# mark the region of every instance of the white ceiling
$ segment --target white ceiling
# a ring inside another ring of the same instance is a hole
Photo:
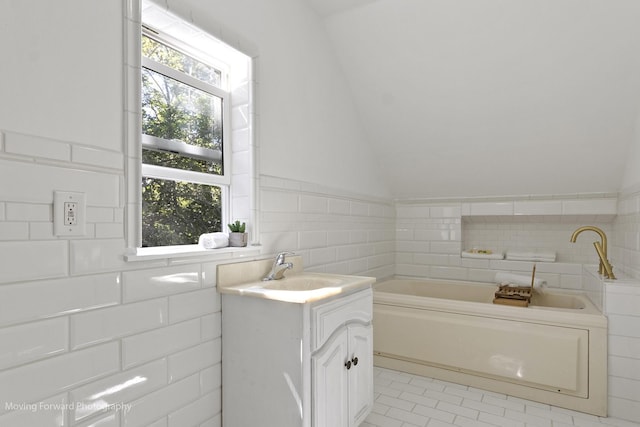
[[[620,189],[627,154],[634,135],[640,97],[640,0],[307,0],[322,18],[349,83],[355,103],[395,198],[450,197],[615,192]]]
[[[333,14],[338,13],[364,5],[375,2],[377,0],[307,0],[314,10],[322,17],[326,17]]]

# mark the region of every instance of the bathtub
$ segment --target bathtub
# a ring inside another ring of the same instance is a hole
[[[377,283],[374,288],[374,365],[417,374],[606,417],[607,406],[607,320],[584,294],[546,290],[542,293],[535,292],[529,307],[518,307],[492,304],[496,284],[440,280],[422,280],[395,278]]]

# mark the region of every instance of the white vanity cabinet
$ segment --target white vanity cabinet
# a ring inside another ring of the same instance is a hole
[[[314,404],[312,413],[313,427],[330,426],[356,427],[362,422],[371,409],[373,394],[373,355],[371,315],[371,291],[328,303],[312,308],[312,313],[315,336],[312,358],[312,393]]]
[[[369,286],[362,290],[306,303],[292,303],[260,298],[223,294],[222,326],[223,426],[310,427],[357,427],[370,412],[373,402],[372,290]]]
[[[353,324],[349,326],[324,347],[312,356],[312,381],[314,401],[313,420],[313,426],[358,426],[368,414],[372,404],[373,389],[372,378],[372,326],[368,325]]]

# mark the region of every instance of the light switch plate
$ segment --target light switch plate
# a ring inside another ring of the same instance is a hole
[[[53,214],[54,220],[54,234],[57,236],[81,236],[85,235],[86,214],[85,197],[85,193],[75,192],[54,191],[54,198]]]

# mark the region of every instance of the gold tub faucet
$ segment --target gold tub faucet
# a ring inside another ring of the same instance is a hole
[[[599,273],[609,279],[616,279],[616,278],[613,272],[613,268],[607,257],[607,237],[603,230],[594,226],[584,226],[575,230],[572,235],[570,241],[575,244],[578,235],[584,231],[592,231],[596,233],[600,236],[601,240],[600,242],[594,242],[594,246],[600,259],[599,269]]]

